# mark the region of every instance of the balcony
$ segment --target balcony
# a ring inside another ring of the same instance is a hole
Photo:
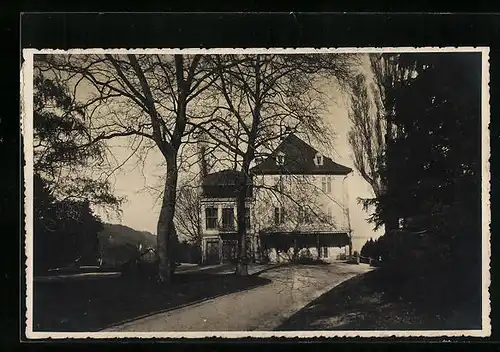
[[[220,224],[218,228],[219,233],[232,233],[236,232],[236,228],[234,224]]]

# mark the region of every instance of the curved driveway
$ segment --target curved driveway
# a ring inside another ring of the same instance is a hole
[[[260,276],[270,279],[272,283],[245,291],[238,292],[167,312],[158,314],[137,320],[106,330],[107,331],[159,332],[200,331],[246,331],[257,330],[264,331],[272,330],[278,326],[286,319],[313,300],[342,282],[372,269],[366,264],[352,265],[341,263],[335,263],[330,265],[302,266],[286,266],[273,269],[260,274]]]

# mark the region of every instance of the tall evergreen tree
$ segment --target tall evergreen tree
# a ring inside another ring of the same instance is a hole
[[[475,280],[480,280],[479,270],[481,263],[481,116],[481,55],[477,53],[435,53],[431,54],[402,54],[398,56],[397,64],[401,72],[406,72],[396,83],[391,91],[393,98],[393,116],[394,132],[392,140],[387,146],[383,171],[387,181],[387,187],[384,195],[376,199],[376,219],[390,218],[407,220],[403,225],[409,230],[428,230],[426,240],[417,241],[415,236],[406,237],[385,235],[378,241],[379,252],[385,252],[385,257],[400,258],[405,261],[418,250],[415,246],[420,246],[427,264],[432,262],[440,268],[450,267],[464,277],[466,271]]]
[[[81,108],[75,102],[67,87],[36,72],[34,79],[34,130],[33,141],[34,163],[33,168],[34,210],[34,269],[36,273],[42,273],[51,268],[67,265],[75,262],[97,264],[99,248],[97,234],[102,228],[101,220],[92,211],[91,204],[117,208],[121,200],[113,195],[108,182],[94,179],[81,173],[81,170],[99,161],[103,154],[102,145],[89,143],[88,131],[85,129],[83,121],[85,117]]]
[[[398,218],[441,213],[444,208],[463,206],[474,214],[478,215],[480,174],[481,78],[480,54],[456,54],[441,53],[439,54],[400,54],[396,63],[402,72],[407,72],[406,77],[400,77],[392,89],[394,114],[393,121],[396,132],[391,143],[387,147],[384,174],[392,174],[392,179],[388,182],[386,195],[377,200],[377,213],[380,218],[387,212]]]

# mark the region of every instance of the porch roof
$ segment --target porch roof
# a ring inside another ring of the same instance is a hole
[[[312,232],[280,231],[275,232],[262,232],[260,235],[261,242],[266,245],[274,246],[286,244],[291,244],[295,243],[300,246],[307,246],[311,247],[322,246],[331,246],[342,247],[350,244],[349,234],[346,232],[335,231],[325,232]]]

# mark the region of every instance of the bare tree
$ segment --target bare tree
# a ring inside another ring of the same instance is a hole
[[[318,88],[319,82],[327,78],[335,78],[342,84],[352,76],[351,68],[355,57],[329,54],[327,55],[232,55],[218,56],[214,58],[217,71],[217,78],[211,88],[212,95],[206,99],[207,112],[212,118],[197,124],[198,128],[203,130],[216,145],[232,156],[233,164],[241,173],[242,177],[238,180],[237,214],[238,232],[238,261],[237,274],[247,275],[248,258],[246,245],[245,202],[248,193],[250,166],[256,157],[269,156],[274,147],[284,135],[290,132],[301,133],[310,138],[328,144],[329,129],[320,115],[324,107],[324,96]]]
[[[378,98],[376,88],[372,85],[373,99],[369,94],[366,79],[363,74],[359,74],[353,84],[349,116],[352,126],[348,134],[348,140],[353,152],[353,157],[354,165],[361,175],[370,185],[374,193],[375,197],[379,197],[383,191],[381,168],[386,147],[385,143],[386,131],[386,124],[385,111],[381,105]]]
[[[351,89],[351,93],[349,117],[352,123],[348,137],[353,153],[354,165],[361,175],[370,185],[374,194],[374,198],[359,199],[365,210],[376,203],[379,199],[385,195],[392,171],[387,165],[389,158],[390,145],[398,133],[397,129],[394,123],[395,105],[395,98],[394,94],[396,85],[403,84],[415,73],[412,68],[402,68],[397,65],[397,54],[369,54],[370,66],[373,76],[373,83],[368,83],[364,74],[359,74],[353,82]],[[388,229],[396,226],[396,220],[385,216],[383,222]],[[369,218],[375,222],[375,227],[382,225],[373,217]]]
[[[70,83],[78,94],[86,114],[91,143],[126,137],[132,138],[139,152],[141,143],[146,149],[157,148],[165,160],[165,182],[163,188],[163,196],[157,228],[157,234],[159,262],[159,279],[163,282],[170,282],[173,235],[175,237],[174,220],[177,184],[179,169],[178,160],[179,152],[184,141],[184,137],[190,133],[187,110],[191,102],[210,86],[214,79],[213,70],[209,69],[207,60],[201,55],[188,56],[184,55],[165,56],[155,55],[107,55],[46,55],[38,57],[37,66],[43,71]]]
[[[200,213],[201,205],[201,195],[199,189],[188,184],[182,184],[178,189],[178,195],[176,203],[175,221],[177,232],[189,242],[201,248],[202,231],[201,230],[201,217]]]

